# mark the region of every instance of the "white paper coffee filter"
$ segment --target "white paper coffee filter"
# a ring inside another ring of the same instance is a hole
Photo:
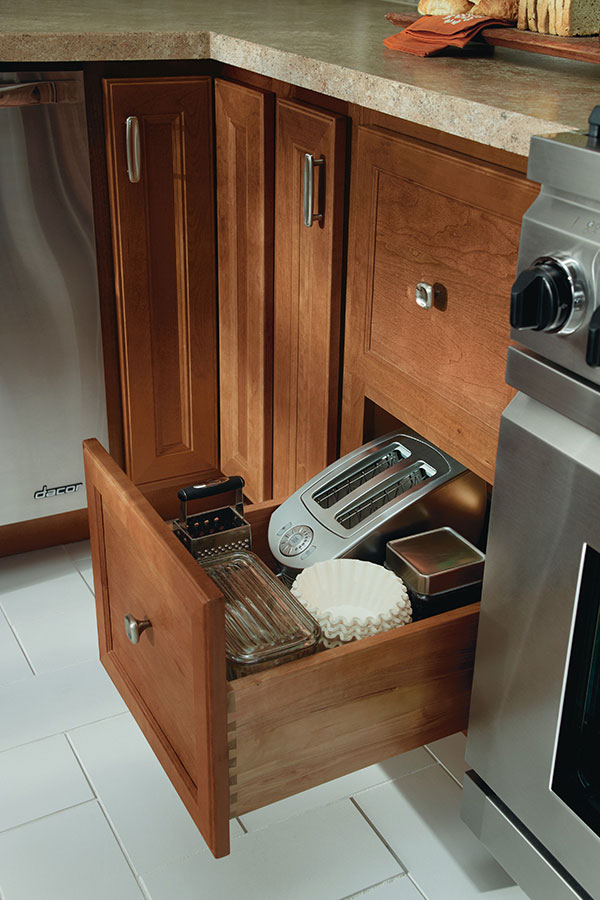
[[[412,611],[406,588],[401,579],[392,572],[372,563],[356,560],[341,559],[322,562],[306,569],[296,577],[291,591],[319,621],[326,639],[346,641],[363,637],[411,622]]]

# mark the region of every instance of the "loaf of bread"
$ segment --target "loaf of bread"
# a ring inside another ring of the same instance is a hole
[[[518,28],[542,33],[568,36],[597,34],[600,26],[600,0],[518,0]]]
[[[475,16],[482,16],[503,19],[509,22],[516,22],[518,17],[518,0],[479,0],[471,9],[471,14]]]
[[[419,0],[417,10],[422,15],[431,15],[444,16],[460,14],[470,12],[473,4],[467,0]]]

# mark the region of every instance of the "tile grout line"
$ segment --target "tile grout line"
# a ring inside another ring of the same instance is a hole
[[[38,675],[26,651],[24,646],[4,609],[0,602],[0,611],[24,656],[34,676]]]
[[[50,818],[51,816],[58,815],[69,810],[77,808],[96,801],[95,793],[94,796],[90,798],[50,812],[40,816],[35,817],[19,824],[0,830],[0,835],[23,828],[34,823]]]
[[[94,589],[92,588],[85,578],[78,564],[81,563],[92,564],[91,555],[79,558],[80,559],[74,559],[69,552],[66,545],[61,545],[63,550],[77,573],[80,577],[91,594],[95,597]]]
[[[451,778],[459,787],[462,791],[463,784],[441,760],[429,749],[427,745],[425,745],[425,749],[431,755],[434,760]]]
[[[339,900],[359,900],[359,898],[364,898],[368,900],[369,896],[372,892],[385,885],[392,885],[401,879],[407,879],[407,873],[401,873],[394,877],[386,879],[380,882],[375,883],[359,891],[345,896]]]
[[[98,795],[88,774],[84,767],[80,758],[67,732],[62,732],[67,743],[70,748],[75,759],[95,799],[99,799]]]
[[[351,796],[349,799],[356,809],[383,844],[401,868],[404,874],[408,874],[408,870],[391,846],[360,806],[356,800]]]
[[[414,879],[410,872],[407,872],[407,876],[410,881],[413,885],[417,891],[424,899],[424,900],[428,900],[425,894],[418,884]]]
[[[239,816],[234,817],[238,823],[242,829],[242,830],[244,834],[248,834],[249,832],[245,825]]]
[[[95,599],[95,593],[94,591],[89,584],[80,570],[76,567],[75,567],[77,574],[78,574],[88,590],[92,595]]]
[[[40,737],[4,748],[0,750],[0,754],[14,750],[60,735],[67,735],[65,730],[60,731],[52,732],[48,734],[44,734]],[[110,719],[127,714],[128,710],[123,710],[122,712],[113,714],[88,722],[81,723],[68,728],[68,731],[72,731]]]
[[[315,807],[311,807],[290,813],[279,819],[247,829],[242,821],[242,817],[251,813],[245,813],[240,816],[236,817],[244,829],[246,833],[256,833],[271,827],[275,824],[281,824],[306,813],[315,808],[324,809],[345,800],[351,799],[372,790],[421,772],[436,765],[438,760],[433,759],[432,761],[402,774],[387,778],[383,781],[378,781],[360,788],[355,789],[353,793],[347,793],[321,802]],[[289,798],[285,798],[282,802]]]
[[[96,801],[116,842],[122,853],[143,896],[147,900],[152,900],[141,880],[141,875],[137,872],[126,848],[109,816],[107,811],[101,799],[96,794]]]
[[[101,799],[93,786],[93,783],[77,751],[68,734],[65,731],[65,736],[78,763],[90,787],[94,794],[95,799],[113,836],[115,839],[143,895],[147,900],[151,900],[150,896],[141,882],[141,876],[137,871],[122,840],[107,811]]]

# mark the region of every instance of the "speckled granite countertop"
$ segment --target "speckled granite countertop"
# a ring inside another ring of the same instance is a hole
[[[382,39],[396,30],[384,19],[385,13],[403,8],[387,0],[190,0],[0,0],[0,58],[3,63],[108,60],[186,59],[211,58],[488,145],[527,155],[530,135],[583,128],[592,107],[600,100],[600,66],[556,59],[496,48],[494,58],[418,58],[384,49]]]

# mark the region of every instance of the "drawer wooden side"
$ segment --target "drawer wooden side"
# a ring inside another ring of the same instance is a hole
[[[467,723],[479,606],[475,604],[332,650],[230,683],[229,716],[231,815],[241,814],[466,728]]]

